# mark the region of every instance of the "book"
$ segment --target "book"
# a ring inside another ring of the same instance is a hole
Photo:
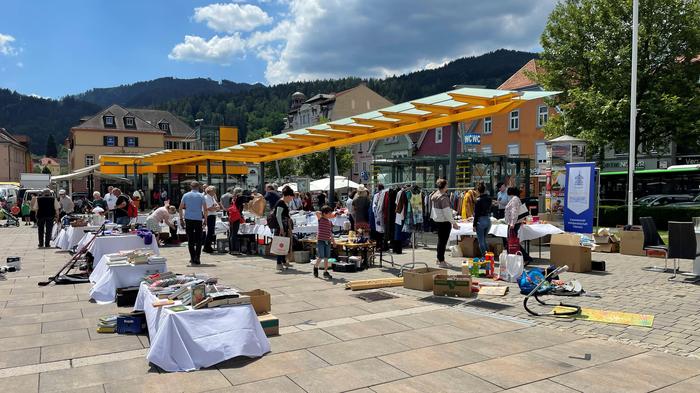
[[[175,312],[185,311],[189,309],[187,306],[181,305],[177,305],[173,306],[167,307],[168,310]]]
[[[191,286],[191,303],[192,305],[196,305],[204,300],[205,300],[206,296],[205,284],[203,283],[198,283],[198,284]]]
[[[166,306],[174,304],[174,301],[170,299],[159,299],[152,303],[152,306],[155,307],[159,307]]]
[[[97,333],[115,333],[116,331],[116,325],[112,327],[101,327],[103,326],[97,327]]]

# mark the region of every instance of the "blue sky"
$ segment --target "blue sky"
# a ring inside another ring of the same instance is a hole
[[[502,0],[491,2],[471,0],[275,0],[229,1],[137,0],[3,0],[0,4],[0,86],[24,93],[56,98],[96,87],[107,87],[167,76],[183,78],[202,77],[246,82],[279,83],[289,81],[348,76],[379,77],[437,66],[458,57],[479,54],[502,47],[523,50],[539,50],[538,40],[555,0]]]

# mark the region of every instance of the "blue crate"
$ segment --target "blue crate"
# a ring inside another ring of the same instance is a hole
[[[116,332],[119,334],[142,334],[145,330],[146,324],[145,317],[141,316],[118,316],[117,321],[117,327]]]

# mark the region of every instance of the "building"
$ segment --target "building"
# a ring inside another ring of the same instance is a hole
[[[0,128],[0,182],[20,182],[20,173],[27,172],[31,172],[31,158],[28,146],[29,138],[22,136],[13,136],[5,128]]]
[[[285,120],[285,127],[284,131],[288,131],[315,125],[325,121],[333,121],[349,117],[370,111],[384,108],[393,105],[391,101],[383,97],[362,83],[355,87],[338,93],[322,94],[317,94],[307,99],[303,93],[297,92],[293,94],[290,110]],[[352,180],[359,182],[368,182],[372,160],[371,143],[365,143],[352,146],[353,157]]]

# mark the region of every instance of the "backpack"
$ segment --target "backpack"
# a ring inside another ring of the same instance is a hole
[[[235,203],[235,201],[233,201],[228,209],[228,219],[229,223],[236,223],[234,222],[242,221],[242,218],[240,212]]]
[[[272,231],[280,229],[280,227],[275,214],[275,209],[274,209],[268,214],[267,219],[267,225]]]
[[[138,216],[138,210],[132,200],[129,200],[128,204],[127,205],[127,213],[128,217],[133,218],[139,217]]]

